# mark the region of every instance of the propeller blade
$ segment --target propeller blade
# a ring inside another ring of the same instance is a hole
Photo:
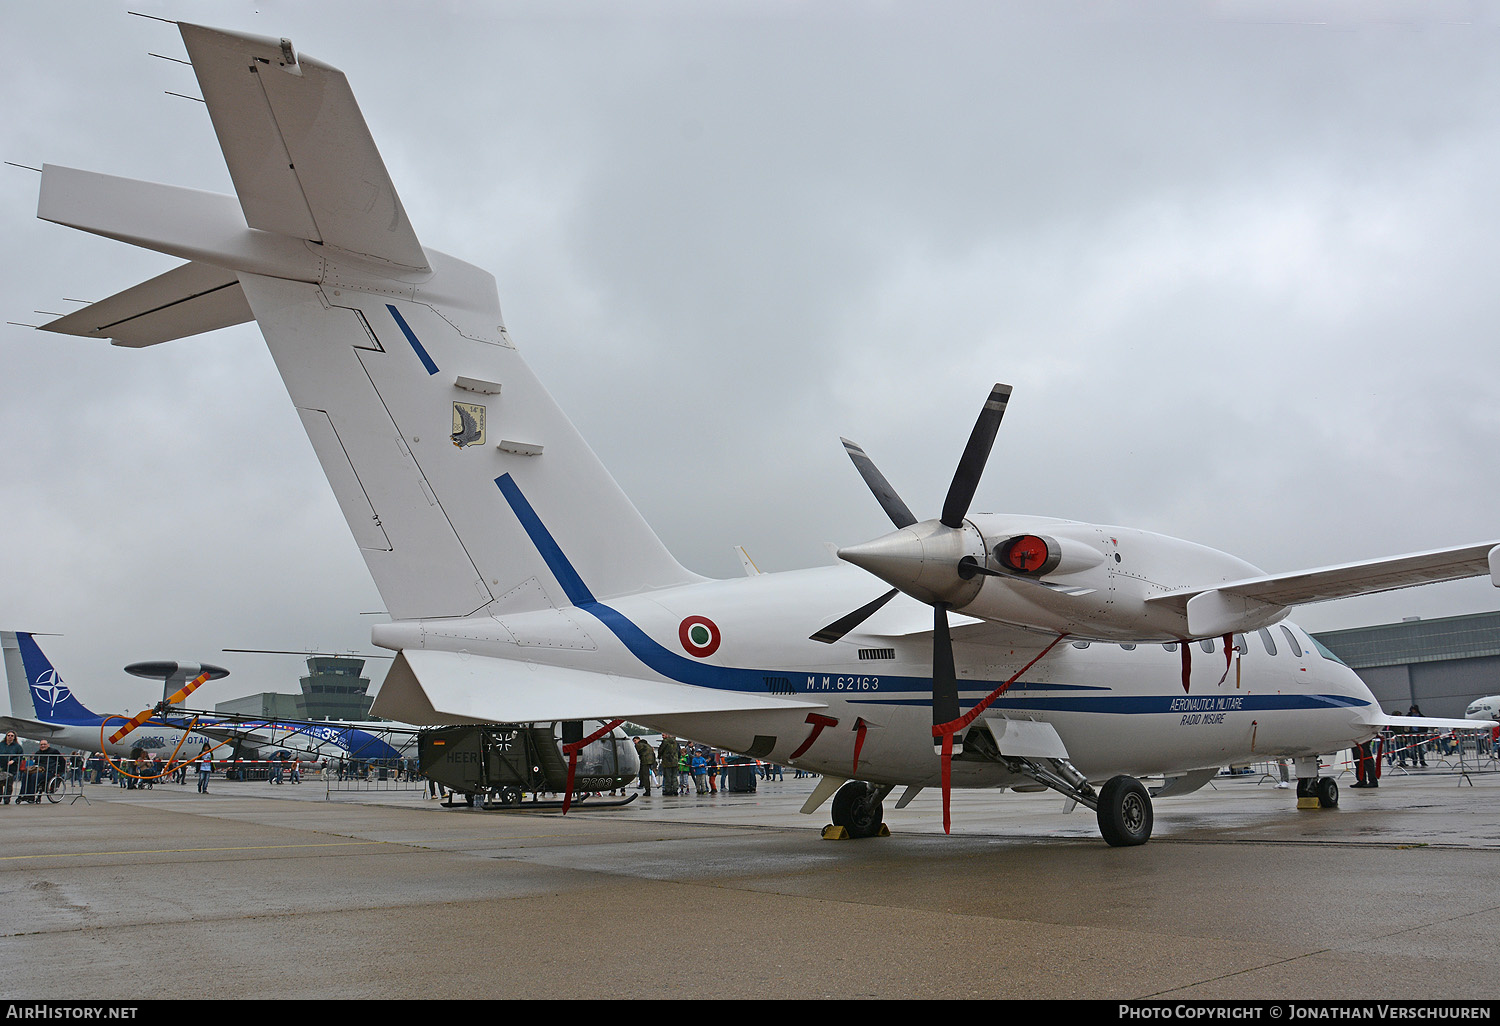
[[[110,743],[118,743],[121,739],[146,722],[165,707],[180,702],[211,677],[210,671],[205,671],[185,685],[159,706],[148,708],[127,721],[108,738]]]
[[[941,523],[950,528],[961,527],[982,475],[1012,391],[1011,385],[996,383],[976,422],[957,468],[943,507]]]
[[[176,705],[183,701],[199,687],[210,679],[211,675],[209,671],[205,671],[189,682],[165,700],[168,705]]]
[[[934,606],[933,671],[933,699],[932,706],[934,727],[957,720],[960,716],[959,699],[954,658],[946,604],[937,602]],[[961,745],[954,737],[953,754],[961,753]],[[935,737],[934,749],[941,752],[941,740]]]
[[[878,598],[832,622],[810,637],[810,639],[828,644],[837,642],[886,604],[889,600],[897,594],[897,589],[893,588]]]
[[[840,439],[856,468],[889,517],[898,529],[908,527],[917,522],[916,518],[860,446],[844,437]]]

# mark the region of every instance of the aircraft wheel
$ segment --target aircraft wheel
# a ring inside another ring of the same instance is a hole
[[[498,793],[498,799],[501,804],[507,806],[515,806],[521,804],[523,797],[521,790],[515,787],[502,787]]]
[[[1322,777],[1317,779],[1316,790],[1320,808],[1337,808],[1339,800],[1339,790],[1335,779],[1331,777]]]
[[[842,786],[834,795],[831,814],[833,825],[844,827],[852,838],[874,837],[879,831],[883,821],[883,803],[877,796],[879,792],[875,785],[859,781],[850,781]]]
[[[1102,786],[1098,802],[1097,817],[1102,836],[1110,846],[1134,846],[1144,844],[1150,837],[1154,819],[1149,792],[1140,781],[1130,776],[1120,775],[1111,779]]]

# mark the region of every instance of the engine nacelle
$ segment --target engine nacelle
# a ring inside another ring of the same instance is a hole
[[[936,520],[918,522],[864,544],[840,549],[839,555],[915,598],[984,619],[1091,640],[1112,641],[1169,641],[1251,630],[1283,618],[1286,609],[1214,590],[1214,585],[1261,576],[1259,569],[1226,553],[1183,540],[1131,529],[1033,517],[976,513],[958,527],[948,527]]]
[[[1164,641],[1211,636],[1250,629],[1280,619],[1287,611],[1277,607],[1205,596],[1189,608],[1187,600],[1164,602],[1157,597],[1184,586],[1242,579],[1260,574],[1258,569],[1230,555],[1183,540],[1125,528],[995,514],[977,514],[968,521],[984,538],[988,567],[1006,576],[986,576],[980,593],[956,610],[972,616],[1099,641]]]
[[[1066,575],[1081,572],[1103,564],[1106,558],[1103,552],[1085,543],[1074,540],[1060,540],[1045,534],[1023,534],[1010,537],[990,546],[989,553],[993,566],[1006,572],[1039,579],[1050,574]]]

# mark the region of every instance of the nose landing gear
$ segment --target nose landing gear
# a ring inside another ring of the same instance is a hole
[[[1339,791],[1336,781],[1330,777],[1298,778],[1296,793],[1299,800],[1299,808],[1304,806],[1303,799],[1316,800],[1319,808],[1337,808],[1339,800]]]

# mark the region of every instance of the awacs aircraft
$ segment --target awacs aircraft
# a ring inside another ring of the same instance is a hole
[[[937,518],[919,520],[857,445],[845,447],[897,530],[841,552],[840,565],[730,580],[704,580],[674,560],[528,368],[503,323],[493,277],[418,240],[343,73],[277,39],[178,25],[237,195],[217,195],[56,166],[43,168],[39,217],[186,260],[177,268],[43,327],[139,348],[255,319],[394,622],[374,628],[373,642],[398,653],[374,712],[418,724],[630,719],[674,734],[824,775],[805,812],[833,797],[833,823],[856,835],[877,831],[889,792],[942,786],[946,827],[950,788],[1051,788],[1096,811],[1104,839],[1117,846],[1144,843],[1152,832],[1152,796],[1139,777],[1165,776],[1159,796],[1193,790],[1226,764],[1280,756],[1296,760],[1301,792],[1337,803],[1334,780],[1318,776],[1318,757],[1371,737],[1387,721],[1358,677],[1284,619],[1292,605],[1487,573],[1500,582],[1495,542],[1273,576],[1222,552],[1141,530],[969,510],[1011,390],[998,385],[985,404]]]
[[[327,722],[277,721],[219,717],[200,718],[195,724],[190,714],[175,712],[149,716],[116,740],[110,738],[130,721],[128,717],[99,715],[84,706],[29,633],[0,631],[10,704],[0,723],[23,737],[48,740],[64,747],[88,751],[103,751],[113,757],[129,757],[137,749],[167,758],[176,753],[183,760],[198,754],[205,744],[216,748],[226,740],[234,745],[216,759],[233,753],[249,758],[283,748],[302,761],[322,758],[401,759],[404,754],[372,731],[391,727]],[[172,669],[156,676],[178,681],[196,679],[202,670],[215,679],[228,673],[215,667],[170,664]]]

